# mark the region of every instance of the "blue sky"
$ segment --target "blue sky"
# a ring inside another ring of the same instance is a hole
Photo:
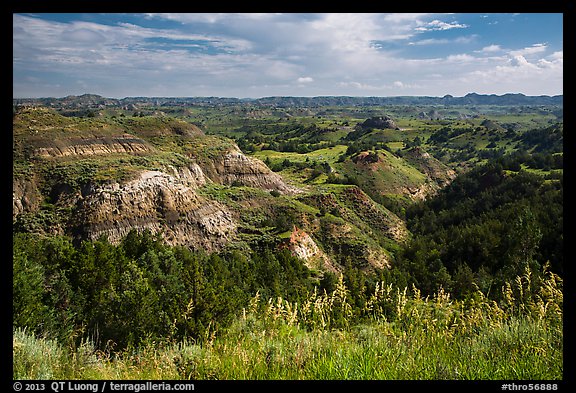
[[[59,97],[89,93],[118,98],[134,96],[205,96],[238,97],[343,95],[352,96],[450,95],[459,96],[472,92],[484,94],[522,93],[528,95],[563,95],[563,15],[558,13],[479,14],[358,13],[350,14],[203,13],[147,14],[13,14],[13,97]]]

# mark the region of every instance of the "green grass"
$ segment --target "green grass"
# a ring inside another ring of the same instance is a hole
[[[337,171],[349,177],[357,178],[362,189],[370,195],[387,194],[404,194],[407,188],[418,188],[426,182],[426,175],[421,172],[405,160],[387,151],[382,150],[378,152],[379,156],[379,162],[365,164],[360,162],[354,163],[352,159],[348,159],[342,163],[337,163],[335,167]]]
[[[67,347],[45,337],[34,337],[24,329],[15,329],[13,339],[13,379],[175,379],[284,380],[301,379],[324,380],[346,379],[397,380],[561,380],[563,374],[562,283],[558,276],[548,272],[546,278],[532,291],[529,273],[504,286],[504,300],[500,305],[488,300],[479,292],[464,302],[451,299],[450,295],[441,290],[433,298],[422,298],[415,288],[410,292],[382,284],[378,285],[366,306],[365,322],[349,326],[350,311],[347,290],[341,280],[332,294],[313,294],[302,304],[290,303],[280,298],[266,301],[257,295],[229,328],[220,332],[209,331],[201,341],[147,343],[141,347],[112,355],[110,351],[96,351],[90,341],[83,341],[77,348]]]
[[[292,152],[281,152],[270,150],[264,150],[255,152],[251,155],[261,160],[268,158],[274,163],[277,162],[281,162],[287,159],[293,162],[305,162],[307,158],[311,161],[327,162],[331,164],[335,163],[338,159],[340,155],[346,152],[347,146],[343,145],[336,145],[336,146],[323,149],[319,149],[308,153],[303,154]]]
[[[106,353],[82,355],[81,351],[72,354],[49,340],[33,338],[22,331],[15,331],[15,361],[14,379],[180,379],[285,380],[300,379],[323,380],[345,379],[386,380],[467,380],[516,379],[523,380],[562,379],[562,352],[548,343],[558,341],[535,324],[524,320],[513,319],[497,329],[483,328],[473,337],[460,336],[454,337],[422,330],[406,335],[393,331],[387,323],[361,325],[349,330],[316,330],[309,332],[301,328],[282,324],[268,329],[253,315],[238,322],[213,342],[203,345],[186,342],[170,345],[151,344],[132,355],[125,354],[114,360]]]
[[[404,147],[404,142],[402,141],[398,141],[396,142],[389,142],[388,141],[387,146],[394,151],[403,149]]]

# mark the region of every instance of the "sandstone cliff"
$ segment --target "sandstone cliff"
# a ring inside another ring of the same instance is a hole
[[[226,185],[240,185],[263,189],[269,191],[275,190],[285,194],[295,194],[299,192],[297,188],[287,184],[282,177],[269,169],[261,160],[244,155],[235,144],[232,147],[211,159],[199,162],[205,174],[215,183]]]
[[[34,211],[38,210],[43,198],[37,187],[36,175],[33,175],[28,178],[24,177],[13,179],[13,220],[20,214],[26,212]]]
[[[309,234],[302,230],[294,226],[293,230],[288,241],[288,247],[293,255],[303,260],[308,268],[313,269],[328,270],[336,273],[340,270],[335,266],[331,260],[318,246]]]
[[[341,269],[337,255],[341,250],[357,256],[364,269],[388,266],[388,256],[382,245],[367,237],[403,240],[406,228],[390,212],[376,204],[359,189],[343,188],[337,195],[313,196],[287,183],[282,176],[272,171],[260,160],[244,155],[235,143],[228,139],[204,134],[196,127],[175,119],[147,117],[113,120],[66,118],[48,110],[28,109],[14,115],[13,224],[22,231],[65,234],[80,240],[94,240],[103,236],[113,243],[117,243],[132,230],[158,232],[170,245],[181,245],[210,252],[220,250],[235,241],[234,246],[243,247],[262,236],[281,236],[295,224],[302,229],[293,230],[289,246],[293,253],[314,269],[337,271]]]
[[[240,214],[200,190],[209,184],[242,185],[288,194],[298,192],[259,160],[246,157],[232,141],[206,136],[195,126],[177,119],[161,117],[127,118],[117,122],[94,119],[68,118],[46,108],[25,108],[15,114],[13,124],[14,164],[18,163],[18,170],[13,177],[13,221],[21,220],[18,227],[50,233],[56,232],[72,235],[78,239],[96,239],[103,235],[114,243],[119,242],[131,229],[161,233],[168,243],[212,251],[219,249],[236,236]]]
[[[168,244],[178,244],[211,251],[219,248],[233,236],[236,230],[236,223],[230,211],[218,202],[208,200],[197,193],[195,188],[205,181],[199,173],[185,169],[171,175],[160,171],[143,171],[137,179],[124,184],[116,183],[100,186],[90,185],[82,190],[83,197],[78,201],[77,216],[77,230],[83,238],[94,239],[104,235],[112,242],[119,242],[132,228],[141,231],[147,229],[155,233],[161,232]]]
[[[32,140],[34,144],[33,155],[40,158],[59,157],[81,156],[102,155],[116,153],[125,153],[134,154],[150,152],[151,148],[145,141],[130,134],[123,134],[119,135],[103,136],[92,135],[80,137],[62,138],[49,140],[45,139],[36,141]]]

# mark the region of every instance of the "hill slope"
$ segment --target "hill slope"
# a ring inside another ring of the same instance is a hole
[[[358,266],[368,270],[389,265],[389,252],[407,237],[404,223],[394,214],[374,202],[357,186],[333,186],[328,193],[318,194],[316,188],[285,180],[280,174],[272,172],[260,159],[244,155],[230,139],[205,135],[198,127],[180,120],[166,117],[108,118],[103,119],[66,117],[46,108],[25,108],[14,114],[13,207],[14,231],[70,235],[78,240],[106,237],[115,244],[133,229],[162,234],[168,244],[183,245],[199,250],[213,251],[228,247],[244,248],[272,235],[278,244],[296,228],[308,233],[319,249],[326,253],[326,268],[338,270],[344,254],[357,256]],[[327,211],[327,203],[334,205]]]

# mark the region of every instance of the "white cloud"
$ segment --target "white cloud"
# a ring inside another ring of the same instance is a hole
[[[549,56],[547,57],[553,60],[558,60],[562,61],[563,59],[563,51],[556,51]]]
[[[377,94],[392,94],[400,90],[420,89],[419,88],[423,87],[414,83],[407,83],[397,80],[390,83],[385,83],[376,85],[374,84],[360,82],[356,81],[346,82],[341,82],[337,85],[341,88],[350,89],[351,94],[357,94],[358,91],[366,91]]]
[[[454,55],[450,55],[446,57],[446,62],[468,62],[476,60],[476,58],[470,55],[466,54],[458,54]]]
[[[75,28],[77,29],[68,30],[63,32],[63,39],[69,40],[75,42],[79,42],[84,44],[95,45],[106,41],[106,37],[97,31],[91,29],[83,28]]]
[[[537,61],[537,65],[542,68],[557,69],[558,69],[562,70],[563,66],[563,51],[559,51]]]
[[[483,53],[491,53],[498,52],[502,51],[502,48],[500,46],[500,45],[493,44],[488,46],[487,46],[476,52]]]
[[[464,24],[460,24],[456,22],[444,22],[436,19],[430,22],[425,23],[421,26],[415,28],[415,30],[420,31],[441,31],[448,30],[456,28],[466,28],[470,26]]]
[[[149,19],[160,19],[176,21],[184,24],[189,23],[200,23],[215,24],[223,21],[238,20],[256,20],[260,21],[271,20],[278,20],[283,19],[286,14],[278,13],[147,13],[143,15]]]
[[[394,13],[390,14],[386,14],[383,18],[385,22],[397,24],[403,24],[409,22],[416,22],[431,14],[421,13]]]
[[[529,66],[527,67],[532,67],[533,65],[528,62],[523,55],[516,55],[510,60],[510,64],[514,67],[524,67]]]
[[[417,39],[424,32],[468,28],[465,23],[441,21],[445,17],[437,14],[147,14],[140,25],[137,15],[116,24],[77,21],[55,22],[37,16],[13,15],[13,65],[15,70],[14,89],[30,91],[22,86],[35,83],[24,77],[37,77],[48,72],[59,76],[58,83],[63,84],[66,79],[84,81],[88,93],[93,85],[116,92],[116,96],[150,95],[154,92],[165,92],[169,95],[293,95],[290,89],[296,88],[329,94],[436,94],[456,94],[474,90],[479,81],[495,81],[497,87],[502,86],[500,76],[513,69],[519,69],[526,73],[538,71],[544,80],[556,80],[562,67],[563,51],[557,51],[544,57],[549,44],[536,44],[520,49],[505,49],[495,43],[476,51],[464,46],[484,38],[475,34],[449,38],[433,36]],[[412,45],[445,45],[429,57],[411,57],[405,45],[410,40]],[[461,44],[456,53],[450,44]],[[45,82],[43,89],[58,84]]]
[[[543,52],[545,52],[547,48],[547,44],[543,43],[538,43],[536,44],[531,45],[533,46],[523,48],[523,49],[511,51],[508,53],[512,56],[524,56],[531,55]]]
[[[518,87],[522,87],[524,94],[562,94],[563,78],[563,68],[562,59],[540,59],[534,62],[529,61],[523,55],[515,55],[507,60],[504,64],[492,65],[483,69],[474,70],[462,76],[459,80],[463,83],[467,83],[473,86],[478,86],[476,90],[480,92],[497,87],[500,92],[509,92],[518,91]]]
[[[311,77],[299,77],[297,80],[298,83],[303,84],[311,83],[315,80]]]
[[[341,82],[337,85],[341,88],[351,88],[361,90],[373,90],[377,89],[376,87],[363,83],[355,81],[350,81],[352,82]]]

